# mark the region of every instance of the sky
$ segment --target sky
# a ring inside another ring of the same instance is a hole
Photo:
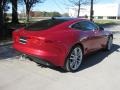
[[[68,12],[68,8],[74,5],[72,5],[72,4],[68,2],[70,0],[46,0],[44,1],[46,2],[35,5],[35,7],[31,10],[36,11],[46,11],[51,12],[56,11],[61,13],[62,14]],[[114,3],[120,3],[120,0],[96,0],[95,4],[101,4]],[[21,7],[22,6],[19,6],[20,10],[19,8],[19,12],[22,12],[24,10],[25,6]]]
[[[39,11],[37,10],[42,11],[57,11],[61,13],[63,13],[68,12],[68,8],[72,6],[71,3],[68,2],[68,0],[46,0],[44,3],[36,5],[33,9],[34,10],[35,10]],[[112,3],[120,3],[120,0],[96,0],[96,2],[94,3],[99,4]]]

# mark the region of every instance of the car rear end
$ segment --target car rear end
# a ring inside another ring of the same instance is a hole
[[[49,29],[51,28],[48,23],[48,28],[46,24],[45,26],[44,23],[38,23],[27,27],[28,28],[22,28],[13,32],[13,42],[14,40],[13,46],[17,51],[22,52],[22,53],[32,57],[37,58],[48,63],[58,66],[63,66],[64,64],[65,54],[65,52],[66,54],[64,45],[60,42],[56,40],[55,42],[55,40],[54,35],[58,35],[59,34],[55,34],[54,29]],[[59,21],[58,23],[57,21],[56,24],[57,26],[57,23],[59,24]],[[61,24],[61,22],[65,22],[64,21],[60,21]],[[51,25],[52,27],[55,25]]]

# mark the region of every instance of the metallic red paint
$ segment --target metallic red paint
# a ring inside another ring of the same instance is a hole
[[[66,58],[68,55],[71,49],[74,45],[79,44],[81,45],[83,49],[84,55],[97,50],[105,47],[106,46],[108,37],[107,36],[111,34],[111,33],[100,30],[86,31],[78,30],[71,28],[70,29],[70,25],[79,21],[86,20],[84,19],[72,19],[74,20],[70,20],[46,30],[30,31],[26,30],[23,28],[20,29],[13,32],[13,38],[14,42],[13,47],[17,50],[25,54],[39,58],[40,58],[57,66],[59,66],[63,67],[65,62]],[[25,43],[20,43],[20,37],[22,37],[26,39]]]

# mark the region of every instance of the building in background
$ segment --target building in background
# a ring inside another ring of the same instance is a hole
[[[94,7],[94,18],[97,19],[120,19],[120,4],[95,4]],[[88,17],[89,19],[90,15],[90,6],[83,6],[82,8],[81,6],[80,17]],[[69,8],[69,16],[74,17],[78,16],[77,15],[77,8],[75,7],[71,7],[73,8]]]

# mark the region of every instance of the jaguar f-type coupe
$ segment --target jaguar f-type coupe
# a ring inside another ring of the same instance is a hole
[[[21,52],[34,60],[46,65],[52,65],[59,66],[63,68],[67,71],[72,72],[76,71],[80,68],[82,60],[83,60],[83,56],[87,56],[86,55],[99,50],[101,49],[108,50],[108,52],[111,48],[112,47],[113,35],[110,31],[105,31],[104,28],[101,27],[90,21],[86,19],[76,18],[75,18],[55,17],[53,17],[53,18],[45,20],[42,20],[27,26],[14,31],[13,34],[13,42],[14,40],[13,46],[17,51]]]

